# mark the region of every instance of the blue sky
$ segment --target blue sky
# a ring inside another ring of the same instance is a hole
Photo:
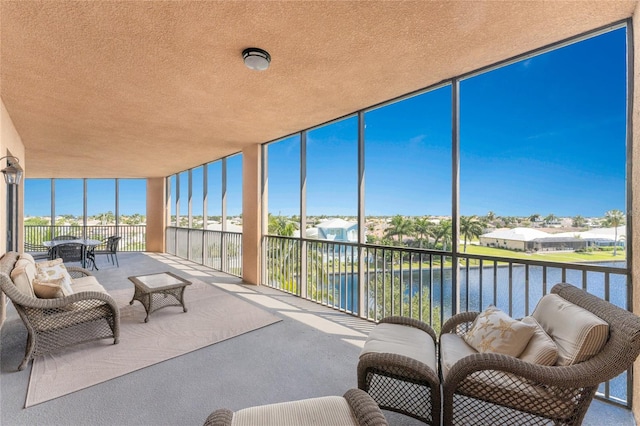
[[[460,192],[459,205],[461,215],[483,215],[490,211],[501,216],[527,216],[534,214],[564,216],[602,216],[610,209],[625,210],[626,32],[623,28],[460,81]],[[449,85],[365,113],[365,212],[367,216],[390,215],[450,215],[452,207],[452,90]],[[353,116],[307,132],[307,214],[357,216],[357,118]],[[297,135],[269,145],[269,213],[299,215],[300,165],[300,145]],[[82,214],[81,180],[63,180],[56,183],[56,199],[57,213]],[[25,211],[26,215],[47,215],[50,208],[49,181],[26,179]],[[242,156],[233,156],[227,159],[227,206],[229,216],[241,213]],[[89,180],[89,215],[115,209],[114,180]],[[120,180],[120,209],[122,214],[145,213],[144,180]],[[209,215],[221,215],[221,161],[208,165]],[[202,215],[202,167],[193,170],[193,215]],[[187,214],[185,171],[181,176],[180,215]]]
[[[602,216],[610,209],[625,210],[626,30],[620,29],[497,69],[460,81],[460,150],[459,205],[461,215],[484,215],[490,211],[501,216],[527,216],[534,214],[564,216]],[[452,208],[452,88],[446,86],[365,113],[365,212],[366,216],[389,215],[450,215]],[[309,215],[357,215],[357,184],[356,119],[349,118],[309,132],[307,140],[307,210]],[[269,146],[269,211],[273,214],[298,215],[299,149],[296,137]]]

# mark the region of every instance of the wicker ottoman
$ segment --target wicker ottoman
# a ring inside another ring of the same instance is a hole
[[[436,336],[434,330],[427,324],[417,320],[403,317],[388,317],[381,320],[370,333],[361,353],[357,369],[358,377],[358,387],[368,393],[382,408],[408,415],[432,425],[440,425],[441,395],[436,353]]]
[[[376,403],[366,393],[356,389],[351,389],[345,393],[343,397],[334,396],[324,397],[252,407],[234,412],[227,409],[219,409],[210,414],[205,422],[205,426],[332,426],[338,425],[345,426],[388,426],[388,423]]]

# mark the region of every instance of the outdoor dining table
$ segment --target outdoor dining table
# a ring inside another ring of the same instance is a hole
[[[84,246],[81,264],[84,269],[86,267],[87,251],[92,248],[97,246],[103,243],[103,242],[99,240],[92,239],[78,238],[80,239],[65,240],[61,240],[43,241],[42,245],[50,249],[52,249],[59,245],[72,243],[75,244],[80,244]],[[50,257],[52,252],[54,251],[50,250]]]

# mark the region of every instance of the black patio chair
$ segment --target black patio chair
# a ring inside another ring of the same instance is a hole
[[[93,262],[93,266],[97,269],[96,260],[96,255],[105,254],[110,263],[115,264],[118,268],[119,266],[117,255],[118,248],[121,237],[117,236],[112,236],[107,238],[106,245],[106,249],[101,249],[95,248],[87,252],[87,258]]]
[[[83,262],[84,258],[85,246],[79,243],[64,243],[66,244],[61,244],[54,247],[55,251],[54,258],[62,258],[64,263],[75,262]]]

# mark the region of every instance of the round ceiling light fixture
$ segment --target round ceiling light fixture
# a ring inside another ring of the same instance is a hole
[[[245,49],[242,53],[245,65],[250,69],[262,71],[268,69],[271,59],[270,54],[266,51],[262,49],[252,47]]]

